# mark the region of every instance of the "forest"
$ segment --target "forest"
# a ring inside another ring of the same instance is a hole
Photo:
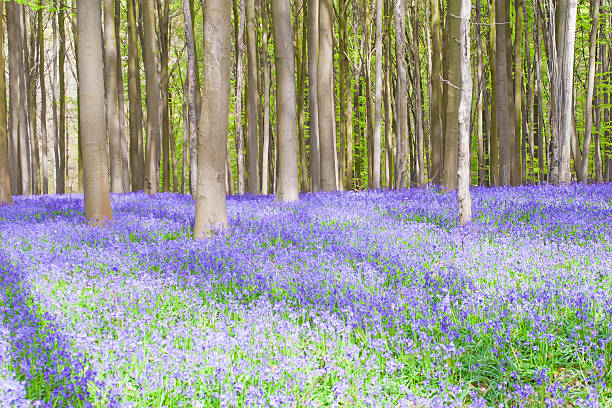
[[[79,0],[1,0],[0,5],[0,407],[134,407],[612,407],[612,39],[612,5],[603,0]]]

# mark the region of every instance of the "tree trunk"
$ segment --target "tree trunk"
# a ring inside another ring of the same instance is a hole
[[[115,6],[114,14],[115,20],[115,47],[117,55],[116,62],[117,89],[118,99],[118,105],[120,137],[122,176],[122,187],[124,192],[130,192],[130,176],[129,157],[128,144],[126,132],[125,103],[124,86],[121,53],[120,32],[121,10],[120,0],[114,0]]]
[[[85,198],[85,215],[91,225],[99,225],[106,221],[112,221],[112,215],[109,190],[106,139],[106,125],[104,103],[104,82],[102,49],[101,0],[79,0],[77,4],[77,27],[78,57],[77,65],[80,85],[79,90],[80,111],[83,118],[87,118],[87,130],[80,135],[84,165],[83,172],[83,178]]]
[[[308,64],[309,86],[308,94],[309,102],[309,131],[310,153],[311,163],[310,167],[312,190],[314,192],[320,191],[321,187],[320,183],[321,177],[320,150],[318,110],[318,96],[317,92],[318,88],[318,78],[317,67],[318,63],[319,19],[319,0],[308,0]]]
[[[514,105],[514,130],[513,149],[511,155],[511,184],[515,186],[520,185],[522,181],[521,162],[521,148],[523,140],[522,128],[523,124],[522,109],[523,94],[522,96],[523,80],[522,42],[523,34],[523,24],[522,20],[523,14],[524,0],[515,0],[515,14],[514,47]],[[506,49],[510,50],[510,46]]]
[[[106,95],[106,126],[110,150],[110,187],[112,193],[123,193],[123,182],[121,168],[121,145],[119,121],[118,100],[118,90],[117,85],[118,81],[116,68],[117,60],[117,54],[115,32],[114,0],[104,0],[104,68]]]
[[[461,8],[461,0],[449,0],[447,10],[445,25],[445,58],[449,61],[445,80],[448,81],[447,86],[446,106],[445,113],[443,184],[447,189],[457,189],[457,150],[459,131],[458,112],[461,95],[461,70],[457,63],[460,59],[460,49],[459,44],[460,38],[460,19],[458,18]]]
[[[142,144],[143,137],[142,130],[142,116],[143,118],[140,79],[140,71],[138,53],[138,36],[136,22],[136,4],[135,0],[127,0],[128,28],[128,93],[129,109],[130,155],[131,183],[132,191],[142,191],[144,188],[144,160]]]
[[[234,0],[234,20],[236,25],[235,30],[236,67],[235,118],[236,116],[235,128],[238,181],[238,194],[244,194],[246,191],[246,179],[244,158],[243,135],[243,124],[242,120],[243,110],[242,106],[244,82],[243,75],[244,34],[245,18],[245,0]],[[237,1],[240,1],[240,10],[237,9]]]
[[[263,134],[261,174],[262,178],[261,183],[261,191],[263,195],[267,195],[269,192],[269,164],[270,142],[270,66],[268,56],[268,26],[262,22],[262,49],[264,93],[263,112],[263,125],[262,130]]]
[[[145,72],[146,84],[147,126],[147,150],[145,160],[145,167],[144,184],[145,192],[149,194],[156,194],[158,189],[159,179],[158,181],[157,160],[158,142],[160,138],[160,117],[159,113],[160,99],[160,77],[157,68],[157,57],[158,53],[156,44],[154,18],[154,7],[153,0],[143,0],[143,31],[144,39],[143,56]]]
[[[333,108],[333,20],[334,11],[332,0],[321,0],[319,10],[319,44],[318,63],[317,70],[318,74],[317,87],[320,148],[321,189],[324,191],[332,191],[337,189],[334,163],[335,159],[335,147],[333,134],[335,115]]]
[[[197,126],[198,122],[199,111],[197,108],[198,92],[199,75],[197,63],[197,54],[195,44],[193,28],[193,18],[190,0],[183,0],[183,7],[187,53],[187,71],[188,97],[188,123],[184,125],[187,126],[189,131],[190,171],[190,183],[192,196],[195,196],[197,183],[197,138],[198,130]]]
[[[6,124],[7,124],[6,88],[5,65],[4,40],[4,1],[0,5],[0,206],[13,203],[11,189],[11,185],[9,163],[9,142]]]
[[[172,178],[170,156],[170,139],[171,135],[170,131],[169,94],[169,48],[170,40],[169,35],[170,25],[169,14],[170,10],[168,1],[164,1],[162,6],[161,0],[156,0],[157,4],[158,20],[158,40],[160,55],[160,72],[161,104],[159,107],[159,112],[161,120],[161,138],[162,150],[163,176],[163,184],[162,182],[163,191],[170,191],[172,183]]]
[[[375,101],[374,124],[374,128],[372,144],[373,170],[373,188],[378,190],[381,186],[381,142],[382,120],[382,89],[383,83],[382,60],[382,39],[383,13],[383,0],[376,0],[376,15],[375,62]]]
[[[41,122],[40,126],[41,130],[41,139],[42,147],[41,151],[42,177],[42,190],[43,194],[49,194],[48,181],[48,142],[46,112],[47,107],[46,102],[45,60],[44,34],[43,15],[43,10],[42,8],[37,11],[38,31],[38,70],[41,98],[41,110],[40,112]],[[7,122],[1,120],[2,115],[0,112],[0,126]],[[6,99],[1,99],[0,104],[5,100]],[[3,69],[3,64],[1,64],[0,69]],[[0,86],[4,87],[3,82]],[[2,93],[0,90],[0,98]]]
[[[507,32],[509,28],[506,22],[510,16],[506,15],[507,8],[505,2],[500,0],[495,0],[495,20],[496,24],[495,43],[495,79],[496,83],[495,92],[497,134],[499,139],[499,160],[500,164],[499,175],[499,180],[502,185],[510,185],[511,181],[511,171],[512,149],[514,137],[513,132],[514,127],[510,117],[509,89],[508,72],[507,44],[506,40]]]
[[[198,133],[198,165],[195,224],[194,229],[194,239],[202,239],[212,235],[215,231],[228,227],[226,202],[225,176],[227,145],[227,136],[229,116],[231,57],[231,3],[226,0],[207,0],[204,4],[204,57],[202,105]]]
[[[430,80],[431,84],[430,109],[430,133],[432,152],[431,151],[432,161],[432,173],[430,176],[434,184],[441,184],[442,180],[443,166],[443,142],[441,108],[442,87],[441,78],[441,70],[442,58],[440,34],[440,13],[438,0],[431,0],[431,16],[432,70]]]
[[[459,143],[458,146],[458,199],[460,224],[465,225],[471,221],[471,200],[469,188],[470,184],[470,127],[472,95],[472,82],[470,64],[470,22],[471,0],[461,0],[460,9],[459,37],[461,85],[461,95],[458,110]]]
[[[394,21],[396,37],[397,80],[396,99],[396,129],[397,143],[396,168],[395,172],[396,180],[395,184],[397,189],[406,188],[409,176],[408,161],[408,151],[407,146],[408,140],[408,114],[407,102],[408,98],[407,85],[407,70],[405,56],[405,48],[406,44],[405,35],[405,0],[394,0]]]
[[[413,23],[413,29],[414,69],[413,82],[414,80],[415,110],[415,136],[416,147],[415,151],[416,159],[415,163],[416,175],[416,180],[417,185],[421,186],[425,184],[425,175],[424,150],[425,140],[424,131],[425,131],[422,95],[421,70],[420,62],[419,47],[420,28],[418,10],[418,1],[414,0]]]
[[[28,129],[30,148],[29,159],[32,177],[32,194],[36,195],[40,194],[41,189],[40,180],[41,176],[39,139],[38,135],[37,106],[38,70],[36,69],[37,47],[37,24],[36,13],[28,7],[27,11],[22,9],[22,33],[24,48],[24,66],[26,79],[27,107],[26,105],[29,128]],[[29,13],[30,27],[29,47],[28,40],[26,17]]]
[[[297,121],[298,131],[299,153],[299,166],[300,190],[305,192],[309,190],[308,179],[308,171],[305,132],[304,90],[306,73],[306,60],[307,48],[306,39],[307,35],[306,30],[305,13],[302,22],[302,27],[300,27],[300,19],[296,17],[296,46],[295,48],[297,76]]]
[[[588,183],[588,167],[593,118],[593,97],[595,81],[596,59],[597,36],[599,16],[599,8],[600,4],[599,0],[591,0],[591,28],[589,54],[589,69],[587,87],[585,122],[585,129],[582,154],[582,163],[578,176],[578,180],[584,183]]]
[[[478,160],[478,185],[485,186],[487,182],[486,177],[486,169],[483,129],[484,122],[483,117],[484,111],[483,107],[484,95],[486,87],[481,85],[478,94],[476,106],[477,121],[476,125],[478,150],[477,154]],[[483,38],[481,34],[481,2],[477,0],[475,10],[475,22],[477,54],[477,76],[480,82],[484,77],[484,69],[483,50],[482,46]]]
[[[340,133],[341,141],[340,145],[342,156],[340,160],[344,166],[344,152],[346,151],[346,165],[345,170],[342,174],[342,186],[346,185],[347,189],[351,190],[354,188],[353,169],[353,99],[352,84],[353,70],[349,55],[347,16],[349,2],[345,0],[341,0],[339,4],[338,26],[339,32],[339,73],[340,77],[339,82],[340,114]],[[344,145],[346,142],[346,150]]]
[[[536,127],[536,137],[538,148],[537,156],[538,158],[538,169],[539,181],[542,182],[546,180],[545,164],[546,160],[544,138],[543,136],[545,128],[543,113],[543,96],[542,61],[540,37],[540,31],[541,31],[539,14],[536,10],[536,0],[533,0],[535,33],[534,46],[534,56],[536,79],[536,93],[537,109],[535,109],[537,118],[535,121]]]
[[[246,18],[247,56],[247,127],[247,169],[248,180],[247,191],[252,194],[259,194],[259,188],[258,149],[258,92],[257,69],[257,37],[255,27],[255,0],[246,0]]]
[[[296,103],[295,62],[290,10],[289,3],[283,0],[272,0],[273,33],[275,48],[275,59],[277,79],[277,104],[278,170],[278,179],[276,191],[277,200],[288,202],[297,200],[299,198],[297,158],[298,154]]]
[[[64,5],[63,0],[59,0],[55,4],[58,9],[58,23],[59,45],[58,65],[59,87],[59,172],[56,176],[56,194],[65,194],[66,190],[66,181],[68,177],[68,167],[67,163],[68,155],[68,146],[66,138],[66,94],[65,71],[66,44],[65,17]]]

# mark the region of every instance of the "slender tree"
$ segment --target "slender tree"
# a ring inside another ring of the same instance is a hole
[[[131,185],[132,191],[140,191],[144,189],[144,159],[143,150],[142,117],[143,117],[139,67],[137,21],[135,0],[126,0],[128,20],[128,90],[129,112],[129,122],[130,144],[129,149],[130,155]]]
[[[299,197],[297,156],[298,152],[296,102],[295,61],[293,42],[293,36],[289,3],[283,0],[272,0],[272,11],[273,31],[275,50],[275,58],[277,78],[277,113],[278,161],[278,180],[276,190],[277,199],[283,201],[296,201]]]
[[[154,12],[154,7],[153,0],[143,0],[143,37],[144,41],[143,54],[146,82],[147,127],[147,149],[145,161],[144,187],[146,192],[150,194],[156,194],[158,189],[158,181],[157,160],[158,144],[160,137],[160,117],[159,113],[160,99],[160,78],[157,66],[157,55],[158,55],[155,37]]]
[[[430,78],[430,86],[431,90],[430,101],[430,131],[432,164],[430,177],[434,183],[439,184],[442,182],[443,163],[443,142],[441,110],[442,85],[441,80],[441,66],[442,60],[440,30],[440,21],[439,0],[431,0],[431,33],[432,55],[432,70]]]
[[[87,131],[80,133],[80,138],[83,148],[83,179],[85,198],[85,215],[91,224],[98,225],[106,221],[112,221],[109,189],[106,141],[106,124],[104,104],[104,82],[102,48],[101,0],[79,0],[77,4],[77,31],[78,59],[77,64],[79,79],[79,97],[81,117],[87,119]]]
[[[445,57],[448,61],[448,66],[446,70],[447,91],[445,95],[446,101],[445,119],[444,148],[443,185],[449,189],[457,189],[457,148],[459,133],[458,112],[461,95],[462,83],[461,68],[457,63],[461,57],[459,44],[460,40],[460,20],[459,15],[461,8],[462,0],[448,0],[445,27],[445,48],[444,46]]]
[[[257,40],[255,20],[255,0],[246,0],[246,26],[247,48],[247,125],[247,191],[252,194],[259,194],[258,143],[258,120],[257,116],[258,110],[258,88],[257,65]]]
[[[407,102],[408,98],[407,85],[407,70],[405,56],[405,49],[406,45],[405,34],[405,0],[394,0],[394,21],[396,36],[397,79],[396,100],[396,124],[397,150],[395,171],[397,188],[404,188],[409,181],[408,156],[408,111]]]
[[[382,45],[383,9],[383,0],[376,0],[376,23],[375,56],[375,102],[374,125],[373,141],[372,146],[373,150],[372,154],[373,160],[373,188],[377,189],[381,187],[381,143],[382,121],[382,88],[383,84],[382,59]]]
[[[4,2],[0,4],[0,206],[13,203],[9,170],[9,160],[7,124],[6,86],[5,69],[4,36],[5,25],[4,22]]]
[[[461,0],[459,18],[459,37],[460,59],[461,87],[461,95],[459,103],[458,112],[459,141],[458,146],[458,171],[457,175],[458,183],[458,196],[460,224],[465,225],[471,221],[471,198],[469,189],[470,183],[470,125],[472,98],[472,81],[470,65],[470,24],[471,0]]]
[[[198,167],[195,222],[194,227],[194,239],[202,239],[208,237],[217,230],[227,228],[228,222],[226,202],[225,174],[228,125],[229,121],[231,40],[231,3],[226,0],[207,0],[204,4],[204,58],[202,108],[198,130]]]
[[[109,143],[110,153],[110,178],[111,192],[116,193],[123,193],[123,184],[121,164],[121,145],[119,119],[118,103],[117,72],[116,68],[117,60],[117,54],[115,32],[114,0],[104,0],[104,64],[106,107],[106,126]]]
[[[310,156],[311,160],[310,167],[312,190],[315,192],[320,191],[321,185],[320,144],[319,132],[318,109],[318,60],[319,26],[319,0],[308,0],[308,64],[309,86],[308,94],[309,104],[309,115],[310,121],[309,126]]]
[[[337,189],[335,171],[334,121],[335,115],[333,107],[333,22],[334,11],[332,0],[321,0],[319,6],[319,43],[317,71],[318,75],[317,82],[318,112],[320,147],[320,170],[321,190],[326,191],[332,191]]]
[[[246,0],[234,0],[235,32],[236,65],[235,112],[236,119],[235,129],[238,184],[238,193],[243,195],[246,191],[246,177],[244,157],[243,113],[244,63],[243,64],[244,47],[245,5]],[[238,11],[238,1],[241,8]]]
[[[46,104],[47,100],[45,74],[45,48],[44,35],[43,12],[42,6],[37,12],[38,30],[38,71],[40,87],[41,101],[40,113],[41,123],[40,127],[41,133],[41,139],[42,147],[41,151],[42,177],[42,190],[43,194],[49,194],[48,175],[48,146],[47,123],[47,106]]]

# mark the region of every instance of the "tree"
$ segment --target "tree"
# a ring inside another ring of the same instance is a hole
[[[282,201],[296,201],[299,197],[297,158],[298,152],[296,104],[295,61],[293,43],[293,36],[289,3],[283,0],[272,0],[272,9],[273,33],[275,48],[275,58],[277,78],[277,112],[278,164],[276,198]]]
[[[85,216],[92,225],[99,225],[106,221],[112,221],[112,216],[109,187],[106,142],[106,129],[102,48],[101,0],[79,0],[77,4],[77,29],[78,61],[77,66],[79,78],[79,98],[81,117],[87,119],[87,130],[79,134],[82,145],[83,165],[83,182],[85,197]]]
[[[248,126],[247,131],[247,191],[252,194],[259,193],[258,144],[258,94],[257,65],[257,38],[255,28],[255,0],[246,0],[246,20],[247,48],[247,122]]]
[[[514,127],[510,119],[509,88],[509,79],[507,74],[508,70],[507,43],[506,39],[508,28],[507,20],[509,19],[507,12],[506,2],[499,0],[495,0],[495,94],[496,98],[495,103],[496,113],[497,133],[499,140],[499,179],[502,185],[509,185],[511,181],[511,159]]]
[[[459,132],[458,112],[461,95],[462,79],[460,67],[458,63],[461,57],[459,44],[460,38],[460,22],[459,15],[461,7],[461,0],[448,0],[445,27],[445,38],[444,57],[447,61],[446,76],[445,80],[448,81],[446,85],[447,89],[445,93],[446,100],[444,140],[444,146],[443,185],[449,189],[457,189],[457,148]]]
[[[118,105],[117,70],[116,71],[117,57],[115,31],[114,0],[104,0],[104,66],[106,98],[106,124],[110,150],[110,173],[111,191],[114,193],[123,193],[123,184],[121,164],[121,146]]]
[[[372,146],[373,150],[372,155],[373,159],[373,183],[372,187],[376,189],[380,188],[381,184],[381,164],[380,160],[381,156],[381,141],[382,119],[382,87],[383,83],[382,62],[382,37],[383,15],[383,0],[376,0],[376,28],[375,51],[375,103],[374,126],[373,141]]]
[[[204,239],[218,230],[228,227],[225,184],[225,163],[227,144],[227,135],[229,120],[231,41],[231,24],[230,3],[226,0],[207,0],[204,4],[204,51],[203,90],[200,122],[198,128],[198,166],[194,239]]]
[[[309,86],[308,94],[310,123],[309,122],[310,139],[310,153],[311,161],[310,168],[312,189],[313,193],[319,191],[321,187],[320,183],[321,179],[320,152],[319,127],[318,114],[318,67],[319,15],[319,0],[308,0],[308,64]]]
[[[472,95],[472,82],[470,64],[470,22],[471,0],[461,0],[459,28],[460,67],[461,79],[461,95],[459,103],[458,112],[459,141],[458,146],[458,171],[457,175],[458,185],[458,196],[460,220],[460,225],[465,225],[471,221],[471,200],[469,188],[470,184],[470,126]]]
[[[438,0],[431,0],[431,45],[432,70],[430,78],[430,86],[431,90],[430,103],[430,118],[431,160],[431,172],[430,176],[435,184],[440,184],[442,180],[443,164],[443,134],[441,114],[441,99],[442,95],[441,72],[441,58],[442,60],[440,33],[440,17],[439,4]]]
[[[7,123],[6,100],[5,59],[4,48],[4,19],[3,13],[4,3],[0,3],[0,205],[13,203],[11,188],[9,171],[8,140],[8,136],[6,124]]]
[[[405,55],[405,48],[406,44],[405,35],[405,0],[394,0],[394,21],[396,36],[397,79],[396,102],[396,129],[397,143],[396,168],[396,188],[405,188],[409,181],[408,156],[408,111],[407,102],[408,98],[407,85],[407,71]]]
[[[158,55],[155,37],[154,12],[154,7],[153,0],[143,0],[143,35],[144,39],[143,54],[146,82],[147,127],[147,148],[145,160],[144,185],[145,191],[150,194],[156,194],[158,189],[158,176],[157,161],[158,145],[160,138],[160,117],[159,113],[160,99],[160,78],[157,66],[157,55]]]
[[[142,117],[143,117],[138,55],[138,37],[136,23],[136,0],[126,0],[128,20],[128,91],[129,113],[129,122],[130,144],[129,148],[131,176],[131,185],[132,191],[140,191],[144,189],[144,161],[143,148]]]
[[[319,6],[319,47],[317,71],[318,75],[317,82],[318,112],[320,147],[320,166],[321,190],[326,191],[332,191],[337,189],[335,171],[335,163],[334,124],[335,117],[333,99],[333,18],[334,12],[332,0],[321,0]]]

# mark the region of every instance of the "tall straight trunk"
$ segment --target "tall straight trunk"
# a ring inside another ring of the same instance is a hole
[[[79,93],[80,109],[82,117],[87,119],[87,130],[80,135],[84,165],[83,172],[83,178],[85,198],[85,215],[89,222],[95,225],[112,220],[109,189],[106,141],[106,125],[104,103],[104,81],[102,49],[101,0],[79,0],[77,4],[77,27],[78,57],[77,64],[79,80]]]
[[[499,175],[500,175],[499,166],[499,139],[497,109],[497,96],[498,92],[497,85],[497,55],[496,0],[490,0],[489,5],[490,15],[489,19],[490,23],[490,32],[488,44],[489,46],[489,51],[488,53],[491,89],[490,108],[490,121],[489,148],[489,172],[490,186],[499,186],[500,182]]]
[[[535,147],[534,129],[535,125],[534,95],[535,83],[535,76],[533,75],[531,55],[531,45],[529,39],[531,35],[539,35],[534,28],[531,33],[529,27],[525,30],[524,37],[524,48],[526,67],[526,101],[523,102],[527,105],[525,111],[528,116],[526,117],[527,127],[527,141],[529,145],[529,154],[530,168],[527,167],[527,159],[525,158],[523,165],[524,173],[523,178],[526,182],[530,180],[529,175],[529,171],[533,174]],[[529,19],[527,3],[525,3],[523,9],[524,17],[524,21],[529,22]]]
[[[495,80],[496,82],[495,93],[497,132],[499,139],[499,148],[500,166],[499,177],[501,185],[509,185],[511,182],[511,166],[514,124],[511,121],[509,109],[510,109],[509,98],[509,83],[507,73],[507,51],[508,53],[506,39],[508,27],[506,23],[509,17],[506,13],[507,10],[505,2],[499,0],[495,0],[495,20],[496,24],[495,43]]]
[[[183,143],[181,160],[182,168],[181,176],[180,189],[181,194],[185,194],[185,188],[187,165],[188,152],[190,133],[191,130],[189,121],[190,121],[188,110],[188,101],[189,77],[186,73],[183,85],[183,109],[182,113],[183,123]]]
[[[441,50],[440,27],[440,13],[438,0],[431,0],[431,28],[432,60],[432,70],[430,80],[431,93],[430,100],[430,121],[432,169],[431,177],[434,184],[441,184],[442,180],[443,166],[443,135],[441,109],[442,88],[441,77],[442,54]]]
[[[415,0],[413,4],[413,27],[414,70],[413,79],[414,83],[415,107],[415,127],[416,149],[415,153],[416,157],[415,165],[416,171],[416,183],[420,186],[425,185],[425,170],[424,153],[425,138],[424,134],[425,130],[422,94],[421,71],[419,48],[420,27],[418,11],[418,1]]]
[[[199,112],[197,108],[199,76],[197,61],[197,55],[194,37],[193,26],[193,17],[190,0],[183,0],[183,10],[185,26],[185,33],[187,53],[187,65],[188,103],[188,121],[185,125],[188,129],[189,133],[190,171],[190,178],[191,194],[195,197],[197,182],[197,138],[198,130],[197,128]]]
[[[585,129],[582,154],[582,163],[578,176],[579,181],[586,183],[588,179],[589,156],[592,131],[593,115],[593,97],[595,81],[596,59],[597,36],[599,17],[599,10],[600,4],[599,0],[591,0],[591,21],[592,21],[590,37],[589,58],[589,70],[587,86],[585,121]]]
[[[321,189],[324,191],[332,191],[337,189],[335,171],[335,147],[333,134],[334,128],[335,114],[333,105],[333,22],[334,10],[332,0],[321,0],[319,8],[319,47],[317,73],[318,73],[317,88],[320,149]]]
[[[245,0],[235,0],[233,1],[234,9],[235,33],[236,65],[235,112],[236,121],[235,128],[238,182],[238,194],[244,194],[246,191],[246,180],[244,156],[244,149],[243,140],[244,142],[242,115],[243,115],[243,92],[244,84],[243,65],[244,43],[245,9]],[[237,6],[238,6],[237,1],[240,1],[240,11]]]
[[[539,181],[544,182],[546,178],[545,164],[546,160],[545,149],[544,136],[543,136],[545,129],[543,113],[543,83],[542,72],[543,68],[542,61],[540,36],[541,28],[541,23],[539,15],[537,11],[536,0],[533,0],[535,30],[534,41],[534,56],[536,80],[536,96],[537,106],[536,113],[537,119],[535,120],[536,128],[536,137],[538,148],[537,156],[538,158],[538,169]]]
[[[382,60],[382,27],[384,23],[383,18],[383,0],[376,0],[376,13],[375,22],[376,26],[375,41],[375,99],[374,128],[372,144],[373,170],[373,188],[378,190],[381,186],[381,142],[382,120],[382,89],[383,83]]]
[[[471,221],[471,200],[469,188],[470,184],[470,128],[471,109],[472,99],[472,82],[470,64],[470,22],[471,0],[461,0],[460,9],[459,35],[461,86],[461,94],[458,111],[459,142],[458,147],[458,197],[460,224],[465,225]]]
[[[136,0],[127,0],[128,28],[128,91],[129,111],[130,153],[131,185],[132,191],[140,191],[144,189],[144,167],[142,123],[143,114],[142,109],[140,78],[140,72],[138,52],[138,38],[136,18]]]
[[[57,101],[58,81],[58,72],[57,68],[58,62],[57,25],[57,21],[55,17],[52,17],[52,45],[53,49],[52,66],[52,71],[49,75],[50,82],[52,83],[51,89],[53,132],[53,143],[55,170],[56,186],[57,188],[57,178],[60,173],[59,168],[59,159],[60,155],[59,148],[59,130]]]
[[[524,0],[515,0],[515,19],[514,42],[514,88],[513,92],[514,100],[514,136],[511,155],[511,184],[516,186],[521,184],[522,180],[521,167],[521,149],[523,136],[522,131],[523,120],[522,113],[522,103],[523,97],[522,93],[523,83],[522,39],[524,34],[523,31],[523,14]],[[506,34],[510,34],[509,29]],[[510,50],[509,46],[506,50]]]
[[[121,145],[118,104],[118,90],[117,85],[118,81],[116,68],[117,62],[117,54],[115,32],[114,0],[104,0],[104,70],[106,94],[106,126],[109,143],[110,153],[110,187],[112,193],[123,193],[123,183],[121,167]]]
[[[347,17],[349,2],[345,0],[341,0],[339,4],[340,11],[338,17],[339,41],[339,73],[340,77],[339,82],[340,114],[340,137],[342,141],[346,141],[346,161],[345,174],[342,174],[342,178],[347,189],[351,190],[354,188],[353,169],[353,105],[352,79],[353,75],[352,63],[349,56]],[[345,150],[344,143],[341,142],[340,146],[342,155],[341,161],[344,165],[344,154]]]
[[[40,153],[38,132],[37,111],[38,104],[37,100],[38,70],[36,69],[37,49],[37,25],[36,13],[29,9],[22,11],[22,35],[24,47],[24,66],[26,79],[27,105],[26,104],[28,123],[28,141],[30,145],[29,159],[32,178],[31,181],[32,194],[39,195],[41,190],[40,181]],[[28,39],[26,17],[29,13],[30,29],[29,46]]]
[[[394,0],[394,21],[396,37],[397,80],[396,99],[396,128],[397,144],[396,169],[395,173],[396,179],[396,188],[405,188],[409,180],[408,157],[408,111],[407,102],[408,98],[407,85],[407,70],[405,56],[406,41],[405,36],[405,0]]]
[[[145,160],[145,167],[144,184],[145,192],[152,194],[156,194],[158,189],[159,179],[158,181],[157,160],[158,142],[160,138],[160,117],[159,113],[160,99],[160,77],[157,68],[157,57],[158,53],[155,35],[154,14],[154,7],[153,0],[143,0],[143,35],[144,39],[143,54],[146,82],[147,127],[147,150]]]
[[[21,181],[22,177],[21,168],[19,157],[19,101],[20,97],[19,88],[19,78],[17,38],[17,24],[14,10],[15,6],[14,2],[5,2],[6,13],[8,49],[9,77],[14,80],[9,81],[9,126],[8,130],[9,138],[9,171],[10,175],[12,192],[17,195],[22,194],[22,185]]]
[[[277,106],[278,168],[278,179],[276,191],[277,200],[289,202],[299,199],[297,155],[298,151],[296,105],[295,60],[293,44],[293,36],[289,3],[283,0],[272,0],[273,33],[275,48],[275,57],[277,80]]]
[[[317,69],[318,65],[319,17],[319,0],[308,0],[308,65],[309,87],[308,91],[309,105],[309,130],[310,156],[311,160],[310,165],[310,175],[313,193],[321,190],[320,142],[319,137],[318,107],[318,83],[318,76]]]
[[[373,127],[374,117],[373,96],[371,76],[371,29],[372,22],[370,2],[366,2],[365,11],[364,26],[363,30],[365,34],[364,41],[362,47],[362,55],[363,71],[365,86],[366,137],[366,148],[368,168],[368,187],[373,189],[373,152],[372,145],[374,128]]]
[[[5,71],[4,33],[5,28],[4,11],[4,2],[0,4],[0,206],[13,203],[11,188],[9,156],[9,144],[7,128],[6,82]]]
[[[171,40],[169,36],[170,29],[169,24],[170,3],[167,1],[156,0],[158,16],[158,40],[160,55],[160,72],[161,104],[159,107],[161,122],[161,143],[163,184],[162,185],[163,191],[171,191],[172,179],[170,153],[170,139],[171,135],[170,130],[169,93],[169,45]]]
[[[262,18],[262,56],[263,64],[262,64],[264,88],[263,117],[263,125],[262,130],[263,134],[262,153],[261,176],[261,193],[266,196],[269,192],[269,163],[270,141],[270,66],[268,56],[268,30],[267,23],[263,23],[264,18]],[[267,12],[265,20],[267,21]]]
[[[552,100],[554,105],[553,131],[551,137],[554,141],[551,159],[551,183],[556,184],[570,182],[570,163],[573,111],[574,49],[577,12],[577,0],[560,0],[555,9],[550,11],[555,17],[550,29],[551,35],[553,76],[552,80],[553,96]]]
[[[258,144],[258,117],[257,119],[258,107],[257,54],[257,38],[255,20],[255,0],[246,0],[246,20],[247,54],[247,137],[247,191],[252,194],[259,194]]]
[[[48,194],[49,190],[48,181],[48,148],[47,119],[46,91],[45,70],[45,59],[44,36],[43,13],[43,9],[41,8],[37,11],[38,29],[38,71],[40,87],[41,99],[40,117],[41,119],[40,127],[41,131],[41,139],[42,147],[41,151],[42,173],[42,190],[43,194]],[[3,127],[2,115],[0,111],[0,127]],[[0,69],[3,70],[3,64],[0,64]],[[3,98],[0,102],[1,105],[4,99]],[[0,92],[0,98],[2,93]]]
[[[194,239],[202,239],[213,234],[217,230],[227,228],[228,224],[226,201],[225,176],[227,145],[227,135],[229,115],[231,59],[231,3],[226,0],[207,0],[204,4],[204,49],[203,90],[200,121],[198,128],[198,166],[195,225],[194,230]]]
[[[117,56],[116,61],[117,90],[118,100],[119,126],[121,156],[122,178],[122,187],[124,192],[130,192],[130,178],[129,155],[126,131],[125,104],[124,86],[121,53],[120,32],[121,10],[120,0],[114,0],[115,8],[114,12],[115,22],[115,47]]]
[[[306,55],[307,51],[306,36],[306,23],[305,16],[302,20],[302,27],[300,27],[300,19],[296,17],[296,46],[295,50],[297,75],[297,121],[298,131],[299,153],[299,165],[300,191],[308,191],[308,177],[305,132],[304,90],[306,71]]]
[[[445,59],[448,59],[447,76],[445,79],[448,81],[446,95],[444,150],[443,185],[449,189],[457,189],[457,150],[459,131],[458,112],[461,95],[461,69],[456,62],[460,60],[460,49],[459,44],[460,38],[460,19],[458,18],[461,8],[461,0],[451,0],[448,2],[445,26]]]
[[[68,177],[68,168],[67,164],[68,152],[68,146],[66,138],[66,93],[65,70],[66,46],[65,13],[63,9],[65,6],[63,0],[58,0],[55,4],[58,11],[58,24],[59,46],[58,65],[59,87],[59,166],[59,172],[56,176],[56,194],[65,194],[66,190],[66,181]]]
[[[484,94],[486,87],[482,85],[478,93],[476,107],[477,121],[476,125],[477,141],[477,145],[478,149],[477,153],[478,161],[478,181],[479,185],[484,186],[486,185],[486,169],[483,129],[484,122],[483,119],[484,110],[483,108]],[[484,78],[484,65],[482,44],[483,40],[481,33],[481,2],[477,0],[475,8],[475,22],[477,54],[477,78],[481,79]]]

